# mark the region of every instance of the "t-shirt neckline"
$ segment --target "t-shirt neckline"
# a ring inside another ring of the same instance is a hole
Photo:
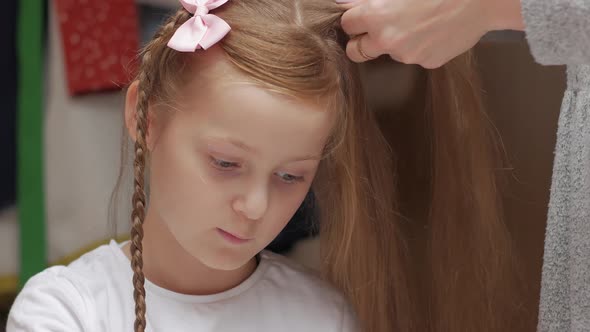
[[[225,291],[219,293],[208,295],[192,295],[175,292],[159,286],[153,283],[146,278],[145,285],[146,292],[178,301],[194,303],[209,303],[221,301],[237,296],[245,292],[254,286],[267,271],[269,264],[267,256],[264,253],[260,255],[260,261],[252,274],[248,278],[238,285]],[[127,267],[130,283],[133,273],[130,264],[129,258],[125,254],[122,249],[127,242],[118,243],[112,239],[109,246],[112,251],[120,262]]]

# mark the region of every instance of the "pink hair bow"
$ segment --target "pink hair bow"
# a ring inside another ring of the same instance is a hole
[[[181,52],[193,52],[200,48],[207,49],[222,39],[231,29],[229,25],[224,20],[217,16],[209,13],[209,11],[218,7],[230,0],[180,0],[183,7],[189,12],[194,15],[177,29],[167,45],[171,48]]]

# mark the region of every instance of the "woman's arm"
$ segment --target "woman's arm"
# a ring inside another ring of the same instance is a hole
[[[388,54],[393,58],[401,62],[418,64],[427,68],[436,68],[472,47],[486,32],[498,30],[525,30],[533,55],[540,64],[590,64],[590,0],[521,0],[490,0],[425,0],[416,2],[411,0],[336,0],[348,9],[342,19],[342,27],[351,36],[361,36],[351,39],[346,52],[353,61],[362,62],[383,54]]]

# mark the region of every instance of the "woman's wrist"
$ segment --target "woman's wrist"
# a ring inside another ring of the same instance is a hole
[[[488,26],[489,31],[504,30],[517,30],[521,31],[524,30],[524,22],[521,9],[521,4],[520,0],[479,0],[483,1],[489,18]]]

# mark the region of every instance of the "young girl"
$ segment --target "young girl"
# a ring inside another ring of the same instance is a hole
[[[335,143],[335,126],[345,120],[344,98],[333,76],[322,72],[334,72],[345,57],[316,33],[309,33],[295,21],[283,26],[286,31],[265,31],[271,22],[260,13],[262,2],[216,0],[212,1],[182,0],[183,9],[164,26],[143,52],[140,73],[128,90],[125,114],[128,131],[135,144],[135,193],[133,197],[132,234],[130,243],[104,245],[66,267],[53,267],[30,280],[14,304],[8,326],[8,331],[132,331],[175,331],[355,331],[355,320],[344,297],[319,278],[279,256],[262,250],[273,240],[291,218],[309,191],[319,164],[332,147],[325,148],[328,142]],[[283,15],[285,20],[294,18],[285,3],[265,3],[270,15]],[[293,34],[293,45],[280,44],[280,40],[262,39],[263,34]],[[249,15],[262,17],[260,24],[240,21],[240,17]],[[149,174],[149,205],[144,192],[144,176]],[[224,42],[224,49],[215,44],[231,29],[232,33]],[[207,12],[221,6],[220,17]],[[321,59],[315,52],[322,52],[331,58]],[[287,47],[301,53],[287,55]],[[326,35],[335,31],[333,27],[326,27]]]
[[[19,295],[10,313],[8,331],[275,331],[356,331],[359,324],[361,331],[488,331],[506,318],[496,313],[511,306],[497,301],[503,294],[507,263],[505,230],[499,221],[492,163],[493,150],[477,94],[468,56],[424,78],[428,98],[415,98],[427,113],[415,113],[428,124],[407,135],[418,141],[428,141],[423,151],[400,160],[400,173],[415,176],[394,181],[389,147],[365,103],[357,67],[347,59],[344,48],[349,39],[339,27],[343,9],[329,0],[181,0],[183,7],[160,30],[142,52],[140,74],[128,90],[125,113],[126,127],[135,144],[134,185],[131,242],[115,243],[94,250],[67,267],[53,267],[32,278]],[[276,255],[261,250],[283,229],[312,186],[320,212],[323,266],[325,277],[352,302],[354,316],[340,293],[314,275]],[[406,257],[408,234],[399,228],[399,211],[408,219],[427,220],[427,244],[417,250],[414,257],[424,256],[427,264],[412,264]],[[423,198],[417,207],[397,198],[394,189],[405,190],[399,198]],[[394,152],[407,150],[408,140],[397,140]]]

